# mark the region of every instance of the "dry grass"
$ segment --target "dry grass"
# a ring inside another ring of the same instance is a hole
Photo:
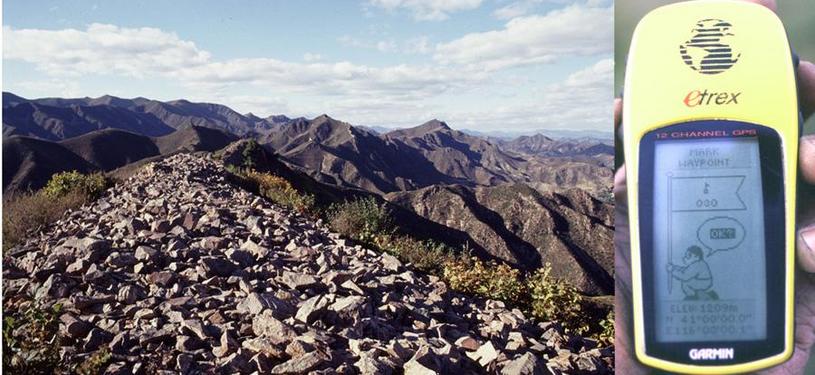
[[[310,213],[314,208],[314,197],[309,194],[302,194],[294,188],[290,182],[278,176],[272,174],[259,172],[252,170],[247,170],[242,176],[256,186],[259,194],[280,205],[290,208],[303,214]]]
[[[108,187],[109,181],[102,175],[98,173],[86,175],[73,171],[55,174],[43,189],[37,192],[20,193],[4,198],[2,214],[3,222],[3,249],[8,249],[20,243],[27,237],[42,230],[45,226],[59,219],[68,210],[77,208],[99,196]]]
[[[40,192],[18,194],[12,197],[4,199],[2,212],[3,222],[3,248],[8,249],[20,243],[27,237],[60,218],[64,212],[81,206],[90,199],[84,192],[74,191],[55,198],[50,197]]]

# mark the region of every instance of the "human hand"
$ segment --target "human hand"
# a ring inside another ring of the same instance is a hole
[[[799,173],[801,182],[798,189],[797,250],[798,270],[796,274],[795,328],[794,351],[792,358],[783,364],[763,371],[760,374],[802,374],[810,356],[810,351],[815,341],[815,134],[801,138],[799,152]],[[633,340],[633,326],[630,246],[625,174],[625,165],[616,171],[614,180],[615,210],[615,357],[615,371],[624,374],[647,374],[655,371],[644,366],[635,359]],[[798,90],[805,118],[813,114],[815,110],[815,65],[807,61],[800,61],[798,69]],[[614,105],[614,121],[618,136],[621,136],[622,99],[616,99]],[[745,0],[763,5],[774,11],[777,10],[775,0]]]

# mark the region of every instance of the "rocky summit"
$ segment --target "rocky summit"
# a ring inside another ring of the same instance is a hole
[[[434,374],[496,373],[510,374],[612,373],[613,350],[599,347],[595,340],[564,334],[557,322],[537,323],[500,302],[475,298],[452,291],[437,278],[413,271],[410,265],[341,238],[317,220],[296,214],[232,185],[220,164],[205,154],[178,154],[147,165],[129,179],[108,190],[99,200],[69,212],[35,238],[4,253],[3,281],[4,309],[27,300],[42,306],[60,304],[60,360],[67,365],[79,363],[100,350],[107,349],[111,356],[104,369],[105,373],[261,373]]]

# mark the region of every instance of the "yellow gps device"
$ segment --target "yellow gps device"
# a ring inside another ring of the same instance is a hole
[[[720,374],[752,371],[786,362],[793,352],[794,302],[794,245],[797,156],[801,123],[796,88],[795,62],[782,23],[772,11],[753,3],[723,0],[703,0],[673,4],[653,10],[640,21],[634,32],[627,61],[623,106],[623,136],[630,221],[635,354],[642,364],[668,371],[697,374]]]

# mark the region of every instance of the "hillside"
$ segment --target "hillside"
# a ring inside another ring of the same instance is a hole
[[[535,269],[546,263],[552,264],[553,276],[567,280],[587,294],[613,294],[613,251],[608,245],[613,238],[612,205],[600,201],[583,191],[575,189],[562,193],[541,193],[525,185],[517,184],[494,187],[435,186],[414,191],[386,194],[386,199],[415,212],[419,215],[446,226],[468,233],[477,245],[488,250],[490,254],[519,268],[530,270]]]
[[[612,373],[613,350],[596,348],[596,341],[565,335],[555,323],[535,323],[516,310],[508,310],[502,303],[465,296],[451,290],[436,278],[419,273],[394,258],[347,242],[317,222],[271,204],[228,183],[221,166],[209,158],[178,154],[147,166],[123,183],[111,188],[98,200],[70,213],[24,244],[4,253],[3,266],[4,309],[7,315],[36,304],[42,308],[60,303],[59,324],[59,368],[67,369],[105,350],[111,355],[101,368],[108,373],[172,371],[186,373],[282,373],[329,372],[379,374],[403,371],[407,374],[445,373]],[[18,340],[21,328],[10,333]]]
[[[95,166],[60,144],[29,137],[19,136],[12,136],[3,138],[3,190],[4,194],[40,189],[48,181],[53,174],[64,171],[74,170],[84,173],[95,170]]]
[[[541,134],[537,134],[532,136],[523,136],[507,141],[499,141],[499,143],[504,149],[518,153],[545,156],[597,156],[601,155],[614,156],[614,148],[612,143],[592,138],[554,139]]]
[[[35,190],[43,187],[51,175],[59,172],[75,170],[84,173],[95,171],[109,171],[126,166],[141,160],[182,151],[214,151],[224,147],[234,138],[220,130],[196,127],[187,127],[161,137],[150,137],[113,128],[98,130],[58,142],[54,142],[23,136],[14,136],[4,137],[3,146],[3,194],[11,194],[27,190]]]

